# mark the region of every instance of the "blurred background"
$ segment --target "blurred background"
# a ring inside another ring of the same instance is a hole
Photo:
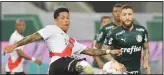
[[[92,47],[93,40],[95,35],[99,29],[100,25],[100,20],[102,16],[108,16],[112,17],[112,9],[113,5],[118,4],[129,4],[134,7],[135,15],[135,23],[137,23],[145,27],[148,31],[149,35],[150,59],[150,65],[153,74],[162,74],[162,56],[164,53],[162,53],[163,48],[162,45],[163,44],[162,39],[163,24],[162,17],[163,19],[162,12],[162,7],[163,3],[161,2],[117,2],[111,1],[113,2],[1,2],[2,6],[1,10],[2,14],[1,18],[2,22],[2,37],[1,35],[2,40],[1,42],[2,46],[0,48],[2,52],[3,47],[9,44],[8,41],[12,33],[14,32],[15,28],[15,20],[19,18],[23,19],[26,23],[26,27],[25,36],[29,35],[29,34],[33,33],[49,24],[54,24],[53,14],[54,10],[60,7],[65,7],[69,9],[70,11],[71,26],[68,33],[70,36],[74,37],[81,43],[89,47]],[[43,41],[38,41],[33,43],[26,45],[24,51],[27,55],[36,57],[42,59],[43,63],[41,66],[39,66],[33,62],[25,60],[24,63],[24,70],[26,74],[43,74],[47,73],[48,69],[49,56],[48,49],[46,45]],[[2,56],[1,66],[2,64],[1,71],[3,75],[5,72],[5,65],[7,61],[8,57],[8,54],[4,56]],[[79,57],[83,57],[87,58],[88,62],[92,65],[93,60],[92,56],[82,55]]]

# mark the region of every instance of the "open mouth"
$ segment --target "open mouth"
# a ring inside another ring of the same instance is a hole
[[[69,26],[69,24],[65,24],[64,26]]]

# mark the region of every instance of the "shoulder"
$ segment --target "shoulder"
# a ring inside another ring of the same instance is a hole
[[[116,27],[109,32],[110,35],[117,36],[122,34],[126,31],[121,27],[123,26],[119,26],[117,27]]]
[[[49,31],[54,31],[52,32],[56,31],[54,32],[59,31],[60,31],[59,27],[55,25],[47,25],[42,29]]]
[[[23,37],[23,36],[15,32],[13,33],[12,34],[10,38],[10,41],[18,41],[24,38]]]
[[[144,31],[142,32],[147,31],[145,27],[140,25],[135,24],[134,27],[135,25],[136,31]]]
[[[16,38],[16,36],[17,36],[15,32],[13,32],[10,37],[10,40],[14,40],[12,39]]]
[[[57,29],[57,26],[55,25],[47,25],[43,28],[55,29],[53,28]]]
[[[116,33],[123,30],[122,27],[123,26],[119,26],[114,28],[111,30],[111,32]]]
[[[110,23],[106,25],[103,27],[107,30],[113,29],[115,26],[113,23]]]

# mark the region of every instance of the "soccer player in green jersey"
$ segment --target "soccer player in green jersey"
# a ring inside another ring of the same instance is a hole
[[[122,54],[121,56],[117,56],[111,57],[109,54],[106,58],[110,59],[111,61],[115,61],[124,65],[126,68],[128,74],[140,74],[140,68],[141,52],[142,48],[144,52],[143,68],[144,67],[148,75],[149,73],[150,75],[150,69],[148,61],[149,61],[149,54],[148,37],[148,33],[146,29],[143,26],[134,24],[133,22],[134,16],[134,8],[129,5],[123,5],[121,9],[121,11],[120,18],[123,24],[122,26],[117,27],[110,32],[108,34],[105,40],[103,47],[103,49],[118,49],[122,50]]]
[[[101,18],[100,29],[105,25],[106,25],[111,22],[111,18],[108,16],[104,16]],[[98,33],[97,33],[94,38],[93,44],[93,48],[97,48],[95,46],[97,37],[98,35]],[[93,67],[99,68],[99,67],[96,61],[94,59],[93,63]],[[100,56],[99,56],[102,61],[103,62],[107,62],[107,61],[104,57]],[[103,67],[103,66],[104,65],[100,66]]]
[[[104,42],[105,38],[110,30],[111,30],[115,27],[120,26],[122,24],[120,20],[120,15],[119,17],[122,4],[121,6],[121,4],[117,4],[113,6],[112,14],[113,18],[113,22],[109,23],[108,24],[103,26],[99,31],[96,39],[95,48],[97,48],[101,49],[102,45]],[[108,60],[103,58],[104,57],[94,56],[94,60],[95,58],[93,65],[95,68],[97,64],[99,69],[100,67],[102,69],[104,65]]]

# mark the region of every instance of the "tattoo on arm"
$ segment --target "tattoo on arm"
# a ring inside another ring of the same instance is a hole
[[[82,54],[86,54],[91,56],[95,56],[104,55],[106,54],[106,50],[97,49],[91,48],[86,48],[83,52],[82,50]]]
[[[112,54],[107,54],[109,55],[104,55],[104,58],[108,59],[110,61],[115,61],[115,59],[110,55]],[[111,50],[112,46],[104,45],[103,44],[102,49],[107,49]]]
[[[14,43],[18,46],[16,47],[21,46],[32,42],[42,39],[41,35],[39,33],[35,33],[33,34],[32,34],[24,38],[16,43]]]

